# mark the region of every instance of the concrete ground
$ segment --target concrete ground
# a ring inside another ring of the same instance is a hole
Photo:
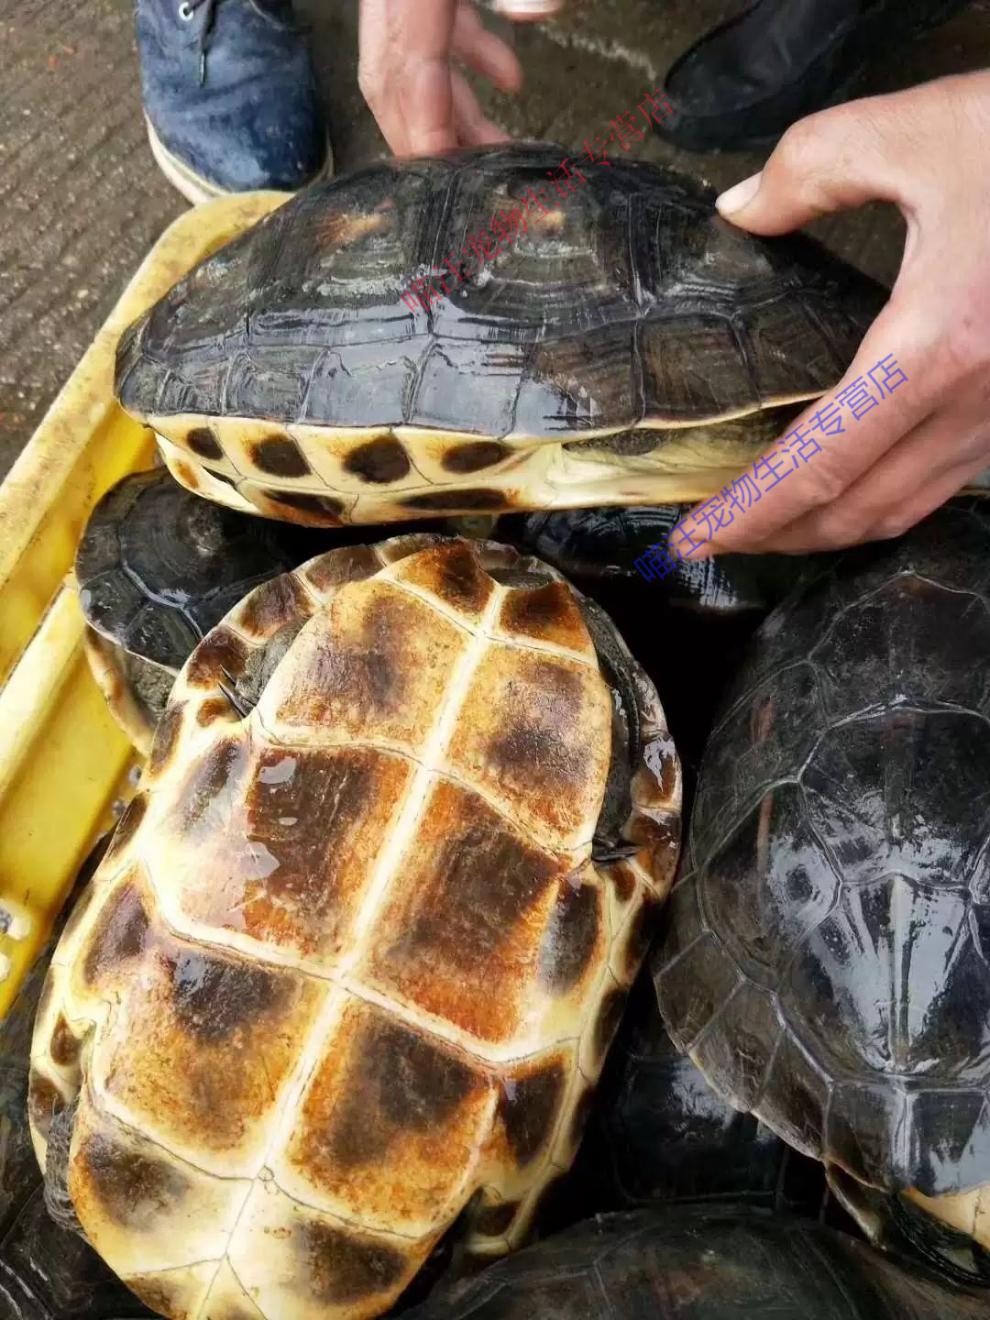
[[[146,146],[137,85],[130,0],[0,0],[0,478],[4,475],[148,248],[185,204],[157,172]],[[645,91],[659,85],[670,61],[707,27],[743,6],[740,0],[571,0],[567,17],[542,28],[518,29],[514,40],[527,73],[527,88],[516,102],[493,94],[485,99],[492,114],[512,133],[578,144],[622,110],[635,108]],[[356,86],[356,0],[299,0],[314,25],[319,66],[330,113],[339,168],[345,169],[385,151]],[[896,49],[873,71],[865,91],[885,91],[946,73],[990,65],[990,0],[976,0],[956,18],[907,50]],[[821,235],[851,260],[888,282],[896,272],[901,246],[901,220],[890,208],[875,207],[823,223]],[[739,155],[697,157],[671,151],[653,137],[636,154],[677,164],[722,186],[753,172],[761,158]]]

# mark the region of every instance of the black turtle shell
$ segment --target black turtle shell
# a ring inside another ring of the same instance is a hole
[[[34,1019],[51,956],[64,923],[64,915],[0,1025],[0,1315],[3,1320],[136,1320],[154,1315],[128,1290],[79,1236],[56,1226],[45,1209],[43,1180],[31,1141],[27,1112],[29,1062]],[[104,853],[108,837],[90,855],[62,912],[67,915]]]
[[[179,669],[200,639],[256,585],[292,568],[342,539],[242,514],[189,493],[161,469],[129,475],[111,489],[95,507],[77,551],[75,566],[83,612],[95,631],[132,653],[171,669]]]
[[[122,405],[141,417],[189,413],[341,427],[411,426],[505,436],[553,437],[633,428],[647,418],[684,423],[750,412],[775,402],[821,394],[840,377],[887,296],[882,288],[804,236],[764,240],[742,232],[716,215],[713,191],[684,175],[644,162],[615,160],[561,182],[562,147],[514,144],[426,159],[380,162],[302,193],[192,271],[123,337],[115,383]],[[409,292],[411,280],[426,276],[449,291],[421,309]],[[514,237],[492,236],[494,218],[521,214]],[[479,234],[503,245],[494,260],[473,255]]]
[[[705,751],[684,868],[669,902],[667,935],[656,958],[656,985],[664,1018],[678,1047],[688,1051],[712,1084],[736,1106],[754,1112],[800,1151],[835,1162],[857,1179],[888,1190],[912,1187],[933,1196],[990,1182],[990,737],[990,524],[977,503],[944,508],[896,544],[854,551],[770,615],[757,634]]]
[[[523,1251],[406,1313],[406,1320],[862,1320],[974,1320],[985,1316],[986,1295],[952,1290],[919,1268],[896,1263],[846,1235],[814,1223],[739,1207],[679,1206],[674,1214],[647,1212],[601,1216]]]
[[[576,1188],[586,1189],[587,1213],[693,1200],[733,1201],[817,1217],[824,1212],[828,1197],[822,1164],[801,1156],[754,1117],[734,1110],[712,1089],[690,1059],[677,1051],[661,1021],[652,982],[646,977],[637,982],[597,1093],[596,1102],[571,1179]]]

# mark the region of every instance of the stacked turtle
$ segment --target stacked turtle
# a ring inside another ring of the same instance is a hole
[[[980,830],[950,829],[947,806],[982,802],[980,647],[990,542],[975,513],[845,564],[774,612],[744,656],[743,643],[804,570],[770,559],[685,567],[658,588],[635,580],[631,562],[671,526],[677,510],[641,506],[706,496],[748,464],[802,404],[839,380],[885,293],[808,239],[755,240],[719,220],[709,190],[653,165],[613,163],[538,212],[525,200],[560,157],[531,145],[377,166],[304,193],[191,272],[122,339],[116,384],[123,405],[155,429],[169,473],[130,479],[97,510],[77,563],[95,667],[124,727],[151,752],[139,792],[51,960],[32,1045],[30,1124],[51,1205],[152,1309],[172,1320],[361,1320],[413,1302],[447,1259],[489,1262],[561,1217],[638,1204],[648,1209],[578,1227],[425,1302],[424,1316],[602,1315],[604,1281],[615,1293],[608,1315],[972,1315],[980,1262],[983,1074]],[[682,777],[658,685],[693,763],[724,683],[734,684],[701,769],[689,857],[655,955],[656,989],[679,1059],[649,999],[626,1022],[574,1181],[567,1181],[608,1049],[676,872]],[[400,295],[494,213],[524,215],[515,239],[478,274],[420,307]],[[919,1265],[901,1268],[860,1243],[790,1216],[822,1214],[824,1164],[835,1195],[878,1242],[922,1255],[960,1285],[952,1292]],[[419,533],[384,540],[366,523],[522,511],[490,540]],[[665,663],[694,624],[698,638],[680,668]],[[292,541],[301,526],[324,528],[319,546]],[[664,1204],[701,1198],[709,1205],[666,1216]]]

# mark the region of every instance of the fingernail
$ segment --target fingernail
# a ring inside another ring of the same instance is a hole
[[[723,215],[733,214],[745,208],[755,197],[760,187],[762,179],[762,171],[749,177],[730,188],[718,196],[715,204],[719,212]]]
[[[561,8],[561,0],[494,0],[492,8],[511,17],[544,17],[555,13]]]

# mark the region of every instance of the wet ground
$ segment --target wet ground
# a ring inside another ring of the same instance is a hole
[[[155,169],[146,145],[139,103],[130,0],[0,0],[0,478],[6,472],[150,244],[185,205]],[[527,88],[518,100],[488,96],[489,110],[510,132],[575,145],[599,130],[618,112],[635,108],[678,53],[707,27],[742,7],[742,0],[572,0],[567,17],[538,29],[519,29],[514,41],[527,73]],[[356,0],[300,0],[312,23],[340,169],[384,153],[384,146],[356,88]],[[865,91],[885,91],[947,73],[990,65],[990,0],[975,0],[965,12],[909,48],[894,48],[872,72]],[[834,246],[874,275],[889,281],[898,267],[902,233],[899,217],[887,207],[826,221],[819,232]],[[748,155],[694,156],[670,151],[655,137],[634,149],[638,155],[677,163],[721,187],[752,172],[762,158]]]

